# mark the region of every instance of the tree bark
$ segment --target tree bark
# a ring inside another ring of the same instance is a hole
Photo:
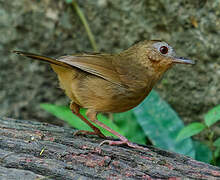
[[[98,145],[103,140],[95,136],[73,136],[75,130],[43,123],[5,118],[0,118],[0,179],[43,179],[130,179],[180,179],[184,178],[195,179],[220,179],[220,168],[204,163],[197,161],[185,156],[171,152],[164,151],[154,147],[148,147],[150,151],[143,151],[130,148],[123,146],[114,146],[104,145],[100,147]]]

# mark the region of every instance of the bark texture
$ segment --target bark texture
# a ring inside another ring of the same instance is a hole
[[[220,179],[220,168],[194,160],[188,157],[178,154],[161,150],[153,147],[149,147],[150,151],[146,152],[129,148],[125,146],[114,146],[104,145],[100,147],[97,145],[103,140],[93,136],[88,137],[82,136],[73,137],[74,130],[69,128],[65,128],[44,123],[11,119],[7,118],[0,118],[0,179],[43,179],[130,179],[167,179],[171,178],[176,179],[184,178],[195,179]]]

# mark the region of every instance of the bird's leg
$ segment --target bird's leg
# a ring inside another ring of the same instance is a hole
[[[70,108],[73,114],[74,114],[80,118],[82,120],[93,129],[93,132],[89,131],[82,130],[78,130],[78,131],[73,134],[75,135],[83,134],[86,135],[97,135],[102,138],[105,138],[105,135],[95,126],[90,122],[82,115],[80,113],[80,108],[77,104],[72,101],[70,104]]]
[[[88,109],[86,113],[86,116],[94,123],[105,129],[116,136],[120,139],[119,141],[105,140],[99,144],[101,145],[100,146],[106,143],[108,143],[110,145],[118,145],[125,144],[130,147],[138,149],[150,151],[149,150],[148,148],[145,148],[129,141],[128,140],[128,139],[117,132],[110,128],[104,124],[102,122],[98,121],[97,116],[97,112],[92,110]]]

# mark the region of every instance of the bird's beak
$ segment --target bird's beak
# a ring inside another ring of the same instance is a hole
[[[191,64],[194,65],[195,63],[195,61],[188,59],[186,59],[182,57],[176,57],[173,59],[173,63],[187,64]]]

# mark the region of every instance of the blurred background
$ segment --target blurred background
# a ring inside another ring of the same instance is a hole
[[[185,124],[196,121],[198,122],[203,121],[204,115],[207,111],[220,103],[220,57],[219,53],[220,45],[220,0],[214,0],[210,1],[206,0],[156,0],[80,0],[76,0],[77,5],[86,18],[88,24],[92,32],[99,51],[103,52],[114,53],[119,52],[142,40],[159,39],[168,42],[176,51],[178,55],[190,58],[196,60],[197,64],[194,66],[186,66],[182,65],[176,66],[167,72],[162,80],[156,85],[155,89],[164,100],[170,104],[173,109],[177,112]],[[85,51],[88,52],[94,51],[86,30],[78,14],[70,0],[19,0],[10,1],[0,0],[0,116],[31,120],[44,121],[62,125],[63,122],[41,109],[39,104],[44,103],[49,103],[61,105],[68,105],[69,100],[59,88],[56,76],[52,71],[49,65],[17,56],[8,52],[11,50],[21,50],[45,55],[53,57],[58,57],[62,55]],[[217,124],[213,129],[218,137],[220,133],[220,128]]]

